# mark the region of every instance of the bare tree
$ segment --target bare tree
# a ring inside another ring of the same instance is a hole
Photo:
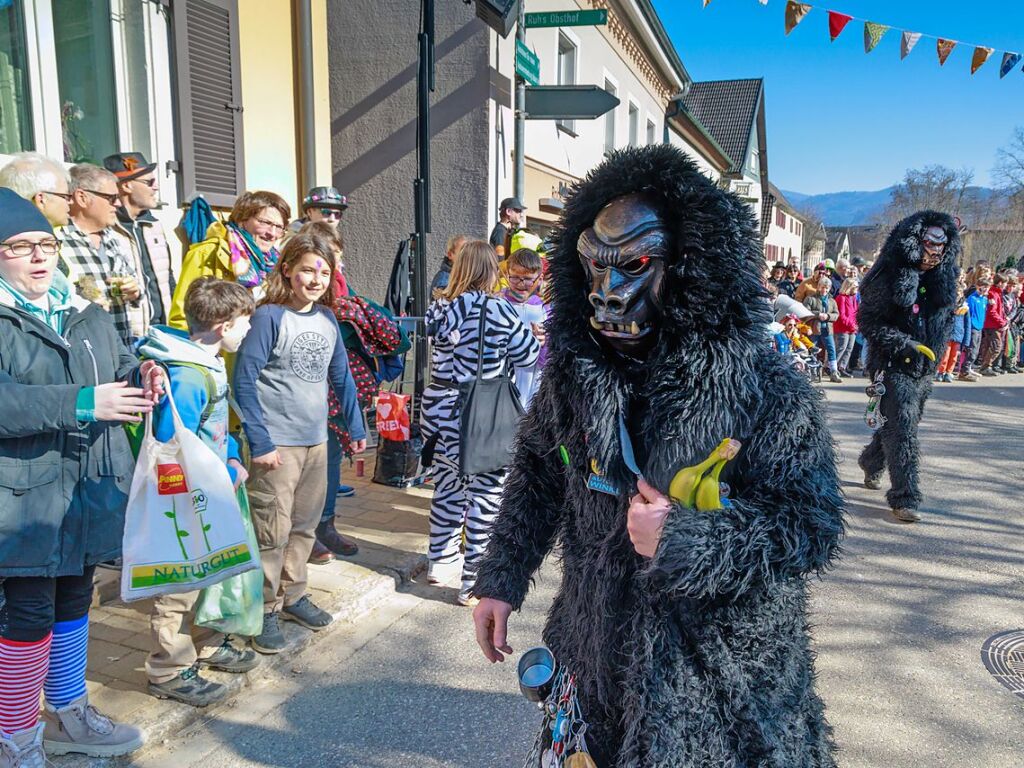
[[[812,206],[797,207],[798,216],[803,220],[803,255],[806,256],[811,253],[823,252],[826,235],[822,217],[817,209]]]
[[[1024,190],[1024,126],[1017,126],[1009,144],[998,149],[996,153],[996,162],[992,172],[992,177],[998,186],[1010,194],[1016,194]]]
[[[938,164],[920,169],[907,169],[903,182],[894,189],[890,202],[881,215],[881,223],[890,225],[915,212],[927,209],[944,212],[967,221],[976,219],[985,209],[971,184],[974,177],[973,171],[969,169],[952,169]]]

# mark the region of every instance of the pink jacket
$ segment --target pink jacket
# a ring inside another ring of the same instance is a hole
[[[833,331],[837,334],[847,334],[856,333],[858,329],[857,322],[857,310],[859,303],[859,298],[855,295],[838,294],[834,297],[838,307],[839,313],[839,318],[834,324]]]

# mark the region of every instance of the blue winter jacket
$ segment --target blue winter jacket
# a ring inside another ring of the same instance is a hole
[[[969,309],[969,313],[973,329],[980,331],[984,328],[984,324],[988,302],[988,298],[973,290],[966,298]]]
[[[950,341],[960,344],[962,346],[970,346],[972,335],[972,328],[970,312],[953,315],[953,324],[951,332]]]

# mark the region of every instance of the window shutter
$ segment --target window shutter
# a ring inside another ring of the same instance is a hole
[[[239,65],[238,15],[237,0],[175,0],[172,4],[177,104],[179,119],[179,135],[181,200],[189,200],[201,193],[211,205],[230,207],[244,188],[244,162],[242,136],[242,110]]]

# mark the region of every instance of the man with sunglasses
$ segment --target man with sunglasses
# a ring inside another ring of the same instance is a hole
[[[151,164],[141,152],[127,152],[108,156],[103,160],[104,167],[117,178],[120,204],[117,209],[117,220],[113,226],[116,234],[121,238],[132,257],[134,269],[141,282],[142,291],[138,312],[132,312],[133,334],[142,337],[151,325],[166,324],[175,284],[168,242],[162,226],[152,212],[160,204],[156,162]]]
[[[304,224],[312,222],[326,222],[339,229],[343,212],[349,207],[347,197],[339,193],[336,188],[328,186],[319,186],[310,189],[302,203],[303,216],[292,223],[288,228],[293,232],[297,232]]]
[[[137,308],[142,294],[130,249],[125,240],[114,231],[120,199],[117,178],[109,171],[89,163],[72,166],[70,189],[71,196],[70,221],[56,233],[61,242],[61,254],[73,267],[76,277],[75,285],[79,295],[102,306],[111,313],[120,338],[128,345],[133,341],[132,324],[128,308]]]

